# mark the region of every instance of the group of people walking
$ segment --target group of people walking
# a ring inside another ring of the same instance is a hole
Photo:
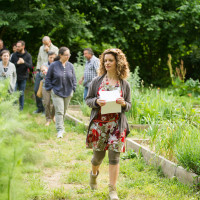
[[[87,105],[92,108],[88,130],[86,138],[86,147],[93,149],[93,156],[91,161],[90,184],[91,189],[97,189],[97,179],[100,173],[100,166],[105,156],[106,151],[108,151],[109,163],[109,196],[111,200],[119,200],[116,189],[117,180],[119,173],[119,161],[120,153],[125,151],[125,138],[129,133],[129,129],[125,113],[131,109],[130,86],[126,80],[129,74],[129,66],[125,54],[119,49],[107,49],[100,55],[100,60],[94,56],[93,50],[87,47],[84,51],[84,55],[87,60],[83,77],[79,80],[79,84],[83,83],[85,88],[84,93],[84,98]],[[45,111],[47,127],[51,122],[55,120],[58,138],[62,138],[65,132],[64,125],[64,117],[71,98],[76,90],[77,82],[73,64],[69,62],[70,55],[70,51],[66,46],[59,49],[52,44],[49,37],[45,36],[42,40],[43,44],[40,48],[38,56],[37,71],[34,90],[35,90],[37,110],[33,113],[40,113]],[[10,76],[10,92],[14,91],[16,80],[16,85],[21,91],[25,90],[27,75],[27,69],[32,67],[32,59],[30,55],[25,49],[25,44],[22,40],[17,43],[17,52],[12,55],[11,61],[9,61],[9,51],[3,50],[1,54],[2,61],[0,63],[0,77]],[[101,108],[106,105],[106,100],[101,98],[101,91],[115,91],[119,91],[120,97],[116,99],[116,103],[122,107],[120,113],[113,113],[101,114]],[[37,97],[38,90],[40,86],[41,80],[43,84],[42,89],[43,98]],[[20,109],[23,109],[24,101],[24,97],[21,93],[20,100]],[[19,71],[21,74],[18,78]],[[7,66],[8,70],[4,70]]]
[[[20,96],[19,100],[20,110],[23,110],[24,106],[24,93],[26,86],[26,81],[28,77],[28,69],[32,71],[32,58],[30,54],[26,51],[25,46],[25,42],[21,40],[17,42],[14,46],[16,50],[11,56],[9,51],[4,45],[2,40],[0,40],[0,79],[3,80],[7,78],[10,78],[10,85],[9,92],[11,93],[17,90],[17,88],[20,92]]]

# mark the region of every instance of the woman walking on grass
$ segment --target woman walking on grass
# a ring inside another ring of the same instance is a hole
[[[55,111],[55,117],[57,133],[57,138],[61,138],[63,137],[63,133],[65,133],[64,126],[64,117],[70,101],[72,96],[75,91],[77,83],[74,69],[73,64],[69,62],[68,61],[70,57],[70,50],[66,47],[61,47],[59,50],[58,54],[59,54],[57,58],[55,59],[56,61],[51,64],[48,70],[45,80],[45,88],[47,91],[51,91],[51,94]]]
[[[93,80],[89,88],[88,94],[86,98],[86,104],[92,108],[89,127],[87,135],[86,142],[87,147],[93,149],[93,157],[91,161],[92,165],[92,170],[90,174],[90,185],[91,189],[97,189],[97,178],[99,174],[99,168],[105,156],[106,150],[108,150],[109,164],[109,196],[111,200],[119,200],[116,190],[116,185],[119,172],[119,162],[120,152],[125,152],[125,139],[129,132],[129,128],[125,114],[125,112],[129,111],[131,107],[130,94],[130,88],[129,83],[125,80],[128,76],[129,72],[129,68],[128,63],[126,57],[123,52],[119,49],[107,49],[102,53],[100,60],[99,76]],[[106,106],[106,101],[99,97],[102,91],[112,91],[114,90],[118,90],[121,97],[116,99],[116,103],[121,105],[121,113],[117,113],[101,114],[101,107]]]
[[[17,78],[16,69],[14,64],[10,62],[10,52],[7,50],[3,50],[1,53],[2,62],[1,60],[0,63],[0,80],[4,80],[5,79],[10,78],[10,85],[9,92],[12,93],[14,92]]]

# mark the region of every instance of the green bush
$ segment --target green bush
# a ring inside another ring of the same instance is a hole
[[[121,156],[121,159],[125,160],[128,159],[138,158],[138,155],[132,150],[130,150],[128,151]]]
[[[174,94],[177,95],[183,96],[185,95],[197,97],[200,96],[200,84],[199,80],[194,80],[191,78],[189,79],[185,82],[183,82],[183,81],[179,79],[181,78],[176,78],[173,82],[173,86]]]
[[[138,91],[137,93],[133,91],[132,94],[132,106],[131,110],[128,114],[128,116],[133,122],[137,123],[144,124],[148,123],[152,121],[157,121],[155,122],[160,123],[159,121],[166,120],[173,120],[177,119],[193,121],[198,121],[198,117],[196,112],[190,99],[186,101],[181,101],[181,99],[176,96],[169,94],[169,90],[162,90],[158,92],[158,90],[156,89],[143,89],[143,91]]]

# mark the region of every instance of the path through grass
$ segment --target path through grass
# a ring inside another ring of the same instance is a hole
[[[34,102],[31,98],[31,94],[28,93],[26,98],[28,103],[25,104],[25,109],[20,116],[26,125],[26,130],[24,130],[24,137],[30,141],[31,148],[27,153],[23,170],[25,184],[24,189],[26,192],[24,199],[29,200],[104,200],[108,199],[108,158],[106,157],[101,166],[98,180],[99,184],[99,189],[96,191],[91,191],[88,183],[89,181],[89,174],[91,167],[90,161],[92,157],[92,151],[85,148],[85,140],[86,130],[80,126],[76,127],[73,123],[65,120],[66,133],[63,139],[56,139],[56,133],[55,126],[53,123],[48,127],[44,127],[45,119],[43,115],[33,115],[32,113],[35,108]],[[135,159],[120,160],[120,173],[117,188],[120,199],[132,200],[135,199],[139,200],[160,199],[173,200],[178,199],[185,200],[198,199],[199,195],[196,190],[180,183],[176,180],[170,180],[162,176],[161,171],[145,164],[143,158],[133,158]]]

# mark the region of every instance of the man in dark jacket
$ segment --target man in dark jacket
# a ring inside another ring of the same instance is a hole
[[[24,104],[24,92],[26,87],[26,83],[28,76],[28,68],[31,69],[32,69],[32,57],[25,49],[25,42],[23,41],[18,41],[16,45],[17,47],[17,52],[13,54],[12,59],[11,57],[11,62],[13,62],[14,63],[16,67],[17,76],[16,91],[18,88],[20,92],[21,92],[19,100],[20,106],[20,110],[23,110]]]

